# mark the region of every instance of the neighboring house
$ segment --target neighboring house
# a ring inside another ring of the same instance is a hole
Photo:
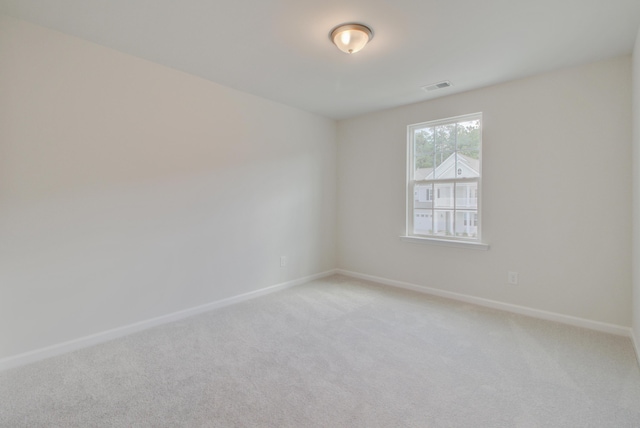
[[[453,153],[435,168],[421,168],[416,170],[414,174],[414,217],[413,228],[415,234],[469,237],[477,237],[478,214],[477,209],[479,166],[479,160],[459,153]]]

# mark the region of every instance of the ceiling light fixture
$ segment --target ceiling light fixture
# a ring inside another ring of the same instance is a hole
[[[373,33],[371,29],[361,24],[352,23],[350,24],[345,24],[335,27],[330,34],[330,38],[335,45],[342,51],[349,54],[355,53],[361,50],[373,37]]]

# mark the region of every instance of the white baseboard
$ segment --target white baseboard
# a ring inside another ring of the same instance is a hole
[[[427,287],[405,282],[339,269],[338,268],[337,273],[342,275],[374,282],[381,284],[446,298],[518,314],[584,328],[597,331],[633,338],[632,330],[628,327],[605,323],[562,314],[537,309],[506,303],[438,289]],[[637,353],[639,349],[635,341]]]
[[[6,370],[70,352],[98,344],[144,330],[189,317],[202,313],[221,308],[279,291],[288,288],[300,285],[310,281],[336,274],[337,270],[330,270],[324,272],[289,281],[239,295],[212,302],[195,307],[161,316],[87,336],[20,354],[0,359],[0,371]]]

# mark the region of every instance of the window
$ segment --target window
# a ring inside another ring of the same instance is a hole
[[[415,197],[408,197],[407,235],[411,237],[436,238],[442,240],[480,242],[480,220],[482,114],[478,113],[469,115],[412,125],[408,126],[408,194]]]

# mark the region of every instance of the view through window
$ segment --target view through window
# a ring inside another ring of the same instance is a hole
[[[407,235],[466,241],[480,241],[480,199],[482,119],[481,113],[469,115],[412,125],[408,127],[409,160],[408,185],[408,206]]]

